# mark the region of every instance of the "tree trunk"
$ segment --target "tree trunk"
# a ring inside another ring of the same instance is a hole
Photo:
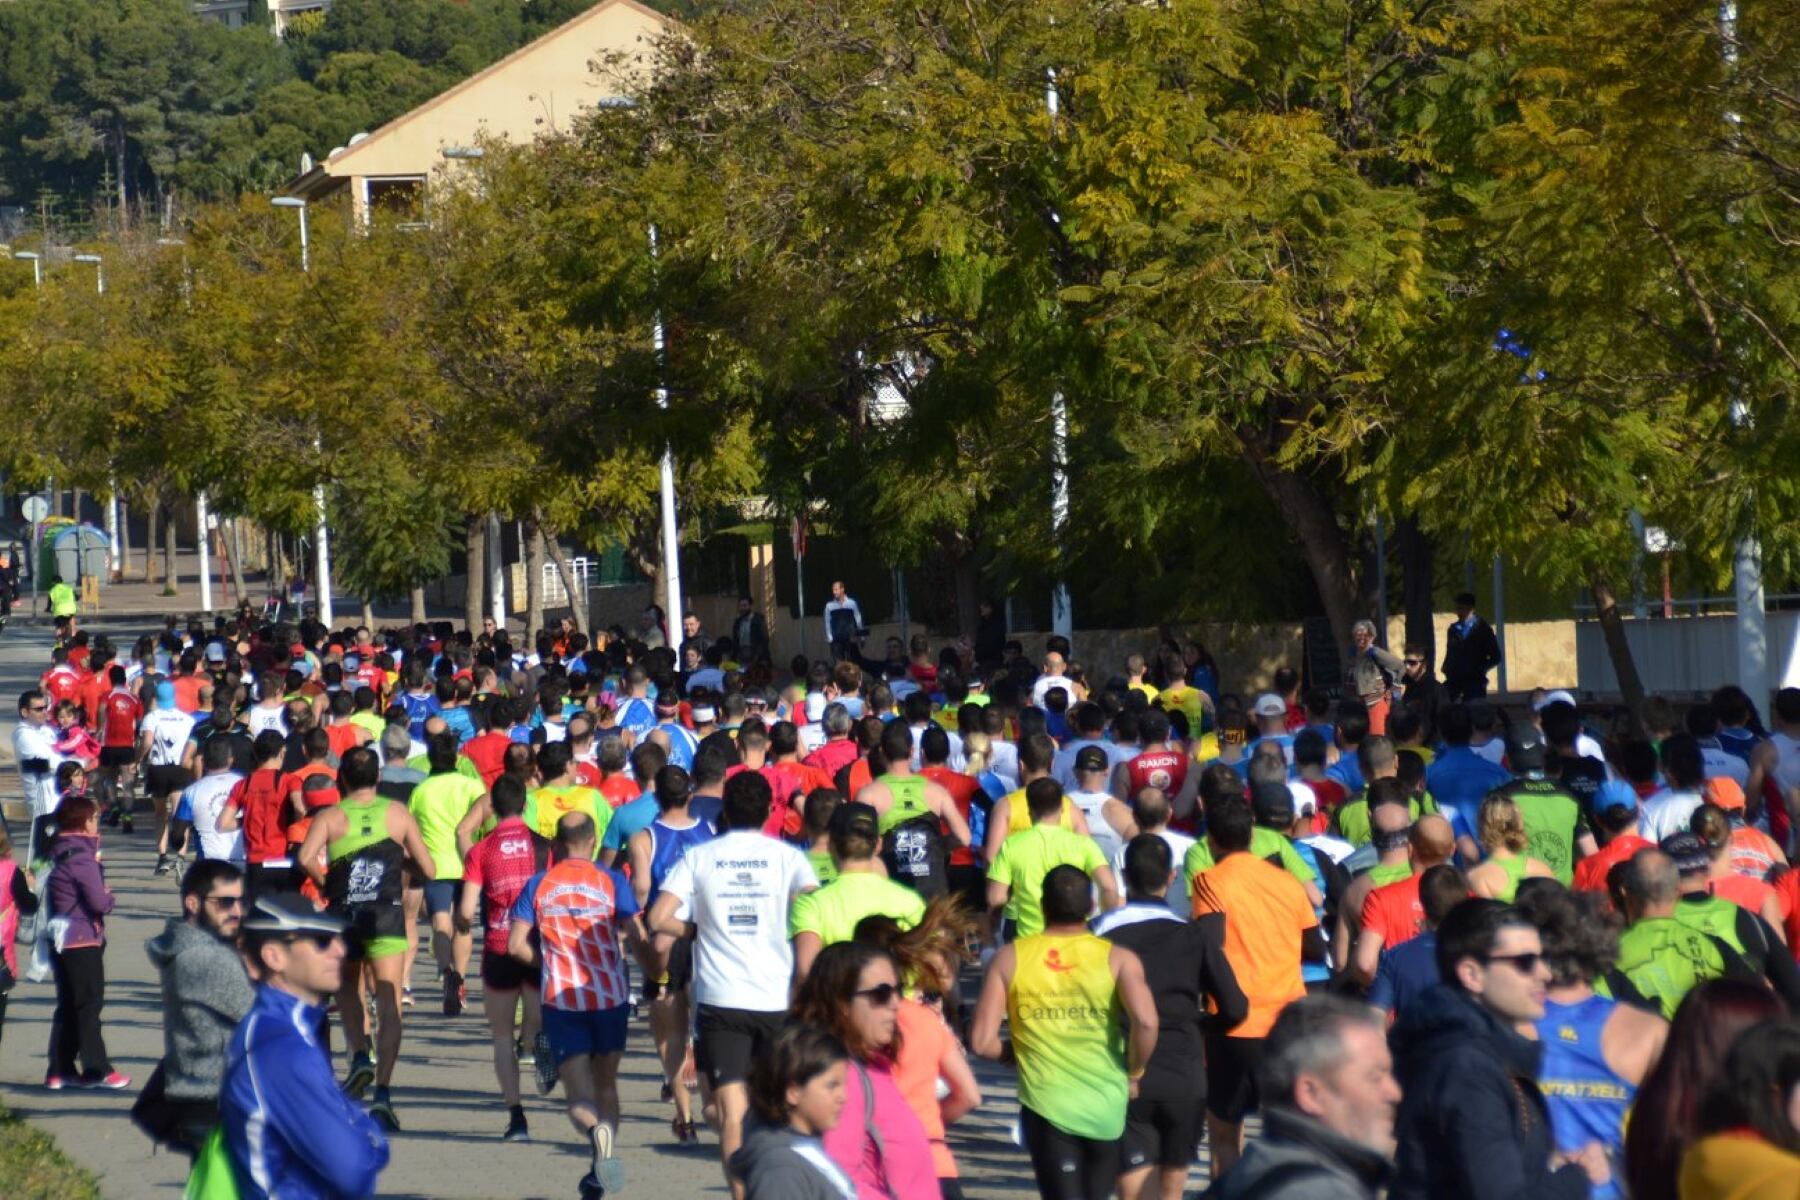
[[[472,633],[481,630],[484,611],[484,598],[486,575],[486,561],[487,523],[484,515],[469,514],[465,516],[466,579],[465,594],[465,627]]]
[[[979,623],[980,584],[979,566],[973,553],[966,553],[953,560],[954,595],[958,629],[961,637],[967,639],[973,645]]]
[[[1628,721],[1634,737],[1646,737],[1643,722],[1643,709],[1646,693],[1624,630],[1623,621],[1608,579],[1602,570],[1595,568],[1590,572],[1590,589],[1596,606],[1598,618],[1627,712]]]
[[[162,531],[162,506],[158,503],[152,505],[149,512],[145,577],[146,584],[153,584],[157,582],[157,561],[160,535]]]
[[[361,625],[372,630],[376,627],[374,614],[371,600],[366,597],[361,600]]]
[[[244,567],[240,559],[241,541],[238,535],[237,518],[231,518],[229,535],[222,526],[220,540],[225,552],[229,567],[234,596],[239,604],[245,598]]]
[[[587,633],[586,597],[578,594],[576,582],[565,558],[562,546],[555,530],[542,523],[540,518],[540,527],[557,574],[568,598],[572,616],[578,632]],[[672,629],[679,629],[680,616],[676,614],[669,617]]]
[[[1351,630],[1357,618],[1358,590],[1349,539],[1339,525],[1336,512],[1310,479],[1273,463],[1261,445],[1251,437],[1239,435],[1244,458],[1285,520],[1300,538],[1304,555],[1329,620],[1340,656],[1351,646]]]
[[[161,594],[168,596],[176,595],[178,591],[178,572],[176,562],[177,544],[177,534],[176,513],[173,505],[165,505],[162,509],[165,523],[164,554],[164,586]]]
[[[545,559],[545,550],[540,526],[534,516],[524,520],[525,538],[524,556],[525,560],[526,596],[525,630],[522,643],[528,650],[535,647],[535,635],[544,628],[543,566]]]
[[[427,611],[424,586],[415,584],[410,590],[411,623],[416,626],[427,622]]]
[[[120,581],[122,582],[129,572],[131,553],[131,546],[129,536],[129,512],[127,502],[121,497],[118,501],[119,508],[118,519],[118,534],[120,553]]]
[[[1432,539],[1422,531],[1414,517],[1406,517],[1397,522],[1395,533],[1402,569],[1406,644],[1420,646],[1425,652],[1428,673],[1434,673],[1436,666],[1435,628],[1433,622],[1434,560],[1436,546]]]

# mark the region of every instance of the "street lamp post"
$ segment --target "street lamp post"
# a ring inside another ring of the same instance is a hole
[[[40,289],[42,285],[42,258],[38,252],[30,251],[14,251],[13,258],[31,262],[34,276],[34,287]]]
[[[1059,386],[1051,394],[1052,444],[1052,521],[1058,572],[1052,598],[1052,632],[1065,638],[1072,637],[1072,607],[1065,574],[1066,565],[1064,561],[1070,504],[1067,455],[1068,421],[1065,395]],[[1047,70],[1045,100],[1053,139],[1060,106],[1055,70]],[[1060,225],[1060,217],[1053,211],[1050,218]]]
[[[326,522],[325,487],[321,482],[315,485],[314,496],[317,519],[315,538],[317,565],[318,620],[329,629],[334,622],[328,528]],[[270,201],[274,207],[292,209],[298,212],[301,266],[303,273],[310,274],[307,201],[298,197],[276,196]],[[322,439],[315,434],[315,449],[322,449]]]
[[[209,613],[214,609],[212,582],[210,576],[211,565],[208,499],[206,490],[202,488],[196,495],[196,508],[197,547],[202,611]],[[183,239],[164,236],[156,239],[156,245],[163,247],[184,247],[186,243]],[[183,285],[184,305],[191,307],[191,275],[184,274]]]
[[[42,282],[42,256],[36,251],[13,251],[12,256],[15,260],[28,261],[32,264],[34,280],[34,289],[41,292]],[[32,560],[30,564],[33,594],[33,604],[34,612],[38,596],[38,585],[37,530],[40,524],[34,522],[32,528]],[[54,516],[56,492],[53,478],[49,480],[46,488],[52,507],[52,512]]]
[[[109,477],[109,494],[105,515],[105,523],[109,546],[109,564],[112,581],[119,582],[122,578],[123,569],[120,533],[120,508],[118,496],[116,477]],[[74,261],[95,266],[96,272],[96,294],[102,297],[105,293],[104,258],[98,254],[78,254],[73,256]]]

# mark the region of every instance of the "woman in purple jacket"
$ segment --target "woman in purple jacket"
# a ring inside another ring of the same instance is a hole
[[[55,812],[58,832],[50,847],[51,868],[47,896],[55,939],[52,962],[57,995],[46,1087],[55,1091],[67,1086],[99,1087],[116,1090],[130,1086],[130,1078],[113,1070],[102,1035],[101,1017],[104,995],[104,917],[114,909],[115,898],[106,885],[99,857],[98,806],[88,797],[68,797]],[[83,1070],[75,1073],[78,1052]]]

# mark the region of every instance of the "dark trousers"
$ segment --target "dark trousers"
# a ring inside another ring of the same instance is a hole
[[[101,1031],[101,1014],[104,998],[103,946],[70,948],[51,956],[57,995],[50,1050],[51,1074],[74,1077],[78,1054],[86,1079],[103,1077],[113,1072]]]

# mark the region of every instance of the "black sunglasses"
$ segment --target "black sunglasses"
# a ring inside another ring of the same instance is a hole
[[[1513,968],[1523,974],[1533,974],[1539,964],[1545,961],[1545,956],[1541,953],[1522,953],[1511,955],[1488,955],[1482,960],[1488,963],[1503,962],[1510,964]]]
[[[285,940],[291,945],[302,941],[309,942],[318,952],[323,952],[329,949],[333,942],[338,941],[341,935],[335,933],[315,932],[293,934]]]
[[[244,908],[245,898],[241,895],[233,896],[208,896],[205,902],[217,905],[222,908]]]
[[[861,989],[854,992],[854,996],[866,998],[876,1007],[884,1007],[897,1001],[900,995],[900,989],[896,984],[884,983],[867,989]]]

